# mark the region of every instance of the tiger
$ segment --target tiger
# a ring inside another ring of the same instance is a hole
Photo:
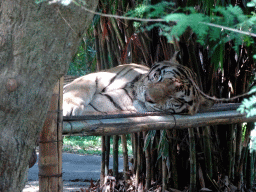
[[[146,66],[138,64],[125,64],[106,70],[85,75],[76,79],[63,87],[63,116],[83,116],[93,112],[99,112],[103,113],[108,112],[114,112],[127,111],[143,113],[148,112],[169,112],[175,114],[184,114],[193,115],[197,113],[199,109],[210,107],[214,104],[213,99],[205,97],[200,90],[197,83],[196,74],[187,67],[180,64],[174,59],[167,61],[157,62],[150,68]]]

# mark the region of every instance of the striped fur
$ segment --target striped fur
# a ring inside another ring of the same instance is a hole
[[[171,61],[158,62],[150,69],[144,66],[136,64],[128,64],[119,66],[105,71],[89,74],[76,79],[72,82],[64,86],[64,91],[63,116],[76,116],[85,115],[91,112],[103,112],[126,111],[136,111],[140,112],[155,111],[164,111],[179,114],[194,114],[198,111],[199,107],[207,102],[201,94],[195,87],[191,81],[196,82],[196,75],[188,68]]]

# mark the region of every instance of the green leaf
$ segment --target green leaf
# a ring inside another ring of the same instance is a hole
[[[71,0],[61,0],[61,4],[67,6],[73,1]]]
[[[247,5],[247,7],[255,7],[256,5],[254,2],[248,2]]]
[[[170,14],[164,17],[163,19],[167,22],[174,21],[174,22],[178,22],[184,19],[186,19],[187,15],[183,13],[177,13],[173,14]]]
[[[249,92],[247,93],[250,94],[256,93],[256,86],[253,86]]]
[[[237,110],[238,112],[242,113],[246,112],[245,111],[244,105],[240,105],[238,109]]]
[[[173,10],[173,6],[176,5],[172,2],[168,2],[164,1],[159,3],[158,4],[152,5],[141,4],[137,6],[134,10],[131,10],[126,13],[126,16],[145,18],[153,18],[157,17],[157,18],[165,16],[169,11],[169,10]]]
[[[151,142],[151,146],[153,144],[155,135],[156,134],[156,130],[151,130],[153,131],[149,131],[146,136],[144,143],[144,149],[143,150],[145,151]]]
[[[254,108],[250,109],[251,110],[247,113],[247,117],[251,117],[256,115],[256,108]]]
[[[35,0],[35,3],[38,4],[44,2],[49,0]]]
[[[244,99],[241,104],[237,110],[238,112],[243,113],[247,113],[247,117],[253,116],[256,115],[256,96],[254,95],[253,95],[248,99]],[[255,94],[256,90],[256,86],[255,86],[250,90],[251,91],[247,93],[251,94]]]

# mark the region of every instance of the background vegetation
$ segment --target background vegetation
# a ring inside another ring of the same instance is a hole
[[[95,70],[100,70],[113,67],[123,63],[139,63],[150,66],[156,61],[169,60],[175,51],[180,51],[181,55],[180,59],[182,64],[196,71],[200,88],[207,94],[226,98],[247,92],[254,83],[255,73],[255,37],[256,25],[255,7],[256,1],[219,0],[193,1],[188,0],[167,2],[159,0],[110,0],[100,0],[97,12],[116,15],[150,19],[161,18],[161,21],[141,22],[117,18],[95,16],[93,24],[86,35],[70,68],[70,74],[78,75]],[[182,190],[186,187],[191,191],[197,191],[206,188],[216,191],[233,191],[254,190],[256,151],[249,151],[250,133],[254,126],[254,122],[243,125],[239,124],[201,127],[185,130],[156,131],[132,134],[131,136],[134,162],[132,172],[135,176],[135,189],[141,182],[145,189],[150,189],[153,183],[161,183],[163,189],[175,188]],[[250,99],[241,110],[247,110],[254,105],[255,99]],[[108,149],[110,145],[108,137],[102,137],[103,145]]]
[[[63,139],[63,151],[68,152],[81,154],[88,155],[101,155],[102,151],[101,150],[101,142],[102,144],[101,137],[99,136],[65,136]],[[128,139],[127,142],[128,153],[130,157],[132,154],[132,150],[131,139]],[[110,141],[110,155],[113,155],[113,138],[111,138]],[[121,141],[119,141],[118,153],[121,154],[123,153],[123,150],[121,145]]]

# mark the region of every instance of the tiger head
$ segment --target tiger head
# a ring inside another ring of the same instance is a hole
[[[179,114],[189,114],[193,115],[198,111],[200,106],[207,105],[211,106],[214,103],[209,104],[210,101],[205,99],[204,98],[193,84],[191,81],[197,82],[196,78],[196,74],[188,68],[177,63],[178,62],[166,61],[162,61],[164,62],[155,63],[149,72],[139,83],[137,87],[137,99],[144,104],[145,111],[158,111],[169,112]]]

